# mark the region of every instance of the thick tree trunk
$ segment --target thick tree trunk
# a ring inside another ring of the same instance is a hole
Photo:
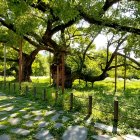
[[[90,82],[94,83],[94,82],[103,80],[107,77],[108,77],[107,71],[106,70],[99,75],[98,76],[94,76],[90,75],[77,71],[73,72],[72,74],[71,69],[72,68],[68,67],[65,63],[64,67],[65,65],[65,75],[64,73],[65,80],[64,78],[65,82],[65,88],[71,88],[72,86],[72,82],[77,79],[79,79]],[[62,68],[61,53],[55,53],[54,56],[52,65],[50,67],[51,74],[53,81],[53,86],[62,86]],[[59,76],[57,75],[58,73],[59,75]]]
[[[38,48],[36,49],[30,53],[30,55],[23,53],[22,56],[22,78],[21,82],[25,82],[26,81],[31,82],[31,78],[30,77],[32,73],[32,64],[34,61],[36,56],[40,50],[44,50],[44,48]],[[19,70],[16,74],[17,74],[16,77],[17,81],[19,78],[19,72],[18,74]]]
[[[31,67],[34,60],[34,59],[30,57],[27,55],[23,55],[22,64],[22,77],[21,82],[27,82],[25,81],[30,82],[31,82],[31,78],[30,77],[32,73],[32,68]],[[19,78],[19,69],[16,74],[16,79],[18,82]]]
[[[37,55],[40,50],[41,49],[37,49],[33,51],[30,55],[23,53],[22,56],[22,78],[21,82],[26,82],[24,81],[31,82],[31,78],[30,77],[32,73],[32,64],[34,61],[35,60],[35,56]],[[19,70],[16,74],[16,80],[20,79],[19,78]]]
[[[62,58],[61,54],[63,53],[59,52],[61,53],[55,53],[54,56],[52,65],[50,67],[51,75],[53,80],[53,84],[55,87],[58,83],[59,86],[62,86],[62,81],[63,75],[62,77],[63,72],[63,68],[62,61],[61,56]],[[64,77],[63,81],[64,79],[64,84],[65,88],[71,88],[72,86],[72,81],[71,68],[66,65],[66,62],[64,65],[65,72],[64,70]],[[59,70],[57,70],[57,66],[59,66]],[[57,74],[59,74],[59,76],[58,76]],[[59,79],[57,78],[59,77]]]
[[[94,76],[83,73],[79,73],[78,71],[73,73],[72,74],[72,81],[77,80],[75,79],[80,79],[85,81],[95,83],[93,82],[104,80],[107,76],[108,78],[108,74],[105,72],[104,72],[101,74],[97,76]]]
[[[24,67],[23,66],[22,73],[22,78],[21,82],[31,82],[31,78],[30,77],[32,73],[31,67],[30,66],[26,67],[28,66]],[[19,70],[16,74],[16,81],[19,81]]]
[[[24,65],[22,69],[22,82],[25,81],[31,82],[31,78],[30,77],[32,73],[32,70],[31,65],[33,64],[27,64],[29,65]]]
[[[64,84],[65,88],[71,88],[72,86],[72,81],[71,68],[69,67],[65,64],[65,83]],[[56,86],[57,84],[57,65],[58,64],[54,63],[51,65],[51,69],[50,67],[53,81],[53,85]],[[58,83],[60,87],[61,85],[62,87],[62,64],[59,64],[59,77],[58,75],[59,79],[58,81],[60,82]]]

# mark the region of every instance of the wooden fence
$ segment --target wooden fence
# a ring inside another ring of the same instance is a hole
[[[87,100],[88,100],[88,104],[87,107],[85,106],[87,109],[87,116],[90,116],[92,113],[93,109],[97,109],[96,110],[98,109],[94,108],[93,101],[93,97],[91,96],[87,96],[89,97],[84,99]],[[106,113],[112,113],[114,117],[113,121],[114,120],[116,122],[118,122],[119,107],[118,100],[114,100],[114,110],[111,112],[107,112],[106,110]],[[72,92],[70,95],[70,110],[72,110],[74,106],[74,97],[80,98],[84,98],[82,97],[74,96]]]
[[[85,100],[89,103],[85,106],[87,109],[87,116],[89,116],[93,114],[93,110],[96,110],[107,113],[108,115],[108,113],[113,115],[113,120],[115,124],[118,123],[119,119],[123,117],[120,117],[119,110],[119,101],[117,99],[113,101],[113,110],[110,112],[105,111],[101,110],[98,109],[94,107],[93,100],[93,96],[88,96],[88,98],[84,98],[84,101]],[[7,88],[8,90],[8,94],[12,93],[16,93],[16,88],[17,88],[15,83],[11,84],[13,83],[3,83],[1,87],[5,92]],[[75,98],[79,98],[83,99],[83,98],[84,97],[80,97],[76,96],[72,93],[71,92],[70,97],[68,101],[69,105],[69,109],[71,112],[74,108],[74,100]],[[42,94],[42,100],[46,101],[48,100],[46,94],[47,96],[46,88],[44,88]],[[32,95],[34,98],[35,99],[37,99],[37,88],[35,87],[33,87],[32,92],[33,92]],[[59,95],[57,90],[56,90],[54,99],[55,105],[59,99]],[[26,96],[28,96],[29,92],[29,88],[26,84],[24,94]],[[19,87],[18,88],[20,92],[22,89],[21,85],[19,83]],[[129,119],[134,119],[132,118],[128,118],[125,116],[123,116],[124,118]],[[140,123],[140,120],[139,119],[135,119],[135,121],[139,121]],[[140,110],[140,108],[136,108],[139,110]],[[134,106],[130,106],[133,107],[134,109]],[[11,92],[12,91],[14,92]]]

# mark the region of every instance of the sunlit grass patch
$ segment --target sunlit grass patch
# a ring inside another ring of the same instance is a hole
[[[70,108],[70,94],[73,93],[74,97],[73,109],[71,113],[75,112],[79,112],[85,116],[87,116],[88,112],[88,106],[89,96],[92,96],[92,117],[94,122],[102,122],[106,124],[113,125],[114,100],[118,100],[119,106],[119,127],[123,129],[125,134],[126,133],[128,128],[132,132],[137,134],[138,133],[132,130],[135,126],[138,130],[140,127],[136,120],[139,120],[140,116],[139,108],[140,100],[140,88],[139,86],[140,80],[126,80],[126,89],[124,93],[124,86],[123,88],[124,83],[123,79],[118,79],[117,82],[117,90],[116,94],[114,91],[114,87],[115,83],[113,78],[108,78],[102,81],[96,82],[94,84],[92,88],[92,84],[88,82],[86,86],[85,82],[81,80],[79,85],[79,80],[74,81],[73,88],[69,89],[65,89],[65,92],[63,96],[62,93],[61,87],[57,89],[51,86],[50,87],[49,78],[45,77],[41,78],[33,77],[33,82],[23,82],[21,85],[21,91],[19,88],[19,83],[15,81],[15,92],[14,89],[14,83],[10,82],[11,84],[10,88],[10,92],[9,94],[8,82],[6,85],[7,88],[3,89],[3,84],[0,88],[0,92],[1,91],[8,94],[6,95],[13,95],[19,97],[21,96],[26,97],[25,100],[31,100],[39,103],[42,109],[48,108],[46,107],[48,106],[55,107],[56,110],[63,110],[67,112],[69,112]],[[44,89],[46,90],[46,100],[43,99]],[[31,110],[30,109],[31,104],[27,104],[26,108],[28,108],[27,111]],[[58,97],[56,101],[56,98],[56,90],[58,90]],[[34,92],[34,88],[36,88],[36,96],[35,98]],[[53,125],[51,125],[49,129],[53,131]],[[26,95],[26,88],[28,85],[28,92]],[[32,104],[35,108],[38,107],[36,104]],[[8,98],[12,100],[12,97],[8,96],[10,97]],[[131,108],[132,105],[135,108]],[[25,102],[24,100],[21,102]],[[80,115],[78,116],[82,118]],[[64,130],[60,130],[61,132]]]
[[[14,76],[7,76],[6,79],[6,81],[13,81],[15,79]],[[0,76],[0,82],[4,81],[4,76]]]

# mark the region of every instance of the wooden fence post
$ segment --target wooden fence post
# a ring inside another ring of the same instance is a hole
[[[58,90],[56,90],[55,95],[55,104],[57,102],[58,96]]]
[[[21,91],[21,83],[19,83],[19,91]]]
[[[28,95],[28,91],[29,91],[27,84],[26,86],[26,92],[25,90],[26,97]]]
[[[89,96],[89,100],[88,109],[88,115],[90,116],[92,113],[92,96]]]
[[[59,65],[57,63],[57,72],[56,76],[57,74],[56,81],[56,85],[58,91],[59,85]]]
[[[126,50],[125,52],[124,65],[124,93],[126,89],[126,73],[127,69],[126,64]]]
[[[10,81],[8,84],[9,93],[10,95]]]
[[[70,112],[73,108],[73,93],[71,93],[70,96]]]
[[[86,88],[88,85],[87,84],[87,80],[86,83]]]
[[[93,87],[93,81],[92,83],[92,89]]]
[[[114,100],[114,122],[118,122],[118,101],[116,100]]]
[[[3,81],[2,83],[2,90],[4,91],[5,90],[4,83]]]
[[[16,86],[14,82],[13,89],[13,93],[15,93],[16,87]]]
[[[117,91],[117,55],[115,55],[115,94]]]
[[[33,91],[34,93],[33,92],[34,95],[35,100],[36,98],[36,88],[35,86]]]
[[[43,93],[43,100],[46,100],[46,88],[44,88]]]
[[[4,92],[6,89],[6,46],[3,42],[4,52]]]
[[[61,75],[62,73],[61,77],[62,81],[61,80],[62,84],[61,82],[62,86],[62,94],[64,94],[65,82],[65,54],[66,53],[62,52],[62,59],[61,57],[62,63],[62,68]]]
[[[0,83],[0,88],[1,90],[3,86],[1,82]]]
[[[4,92],[6,89],[6,81],[4,81]]]

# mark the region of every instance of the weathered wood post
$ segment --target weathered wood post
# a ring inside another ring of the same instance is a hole
[[[125,52],[124,65],[124,93],[126,89],[126,70],[127,72],[126,65],[127,65],[126,62],[126,50]]]
[[[13,92],[14,94],[16,90],[16,86],[14,82],[13,87]]]
[[[57,102],[58,98],[58,90],[56,90],[55,95],[55,104]]]
[[[88,85],[86,80],[86,82],[86,88]]]
[[[22,80],[22,49],[23,39],[21,37],[20,41],[19,54],[19,84],[21,84]]]
[[[33,89],[33,93],[35,100],[36,98],[36,87],[34,87]]]
[[[1,82],[0,84],[0,89],[4,88],[3,87],[3,84]]]
[[[81,82],[79,78],[79,80],[79,85]]]
[[[43,99],[45,102],[46,98],[46,88],[44,88],[43,93]]]
[[[10,95],[10,81],[8,84],[8,89]]]
[[[90,116],[92,113],[92,96],[89,96],[88,100],[89,98],[88,109],[88,115]]]
[[[70,96],[70,112],[73,108],[73,93],[71,93]]]
[[[3,44],[4,48],[4,91],[6,88],[6,48],[5,44]]]
[[[62,59],[61,57],[62,61],[62,73],[61,78],[62,76],[62,82],[61,80],[62,84],[62,94],[64,94],[65,80],[65,55],[63,51],[62,54]]]
[[[118,122],[118,100],[114,100],[114,122]]]
[[[118,100],[114,100],[114,117],[113,128],[112,132],[116,134],[117,133],[118,119]]]
[[[27,85],[26,86],[26,90],[25,93],[27,97],[29,90],[29,89]]]
[[[19,91],[21,91],[21,83],[19,83]]]
[[[92,89],[93,87],[93,81],[92,83]]]
[[[3,85],[3,89],[5,92],[6,88],[6,82],[4,82]]]
[[[117,91],[117,55],[116,53],[115,60],[115,94]]]
[[[57,63],[57,72],[56,76],[57,74],[56,81],[56,85],[58,91],[59,85],[59,65]]]
[[[49,67],[51,67],[51,53],[49,51]],[[51,77],[52,77],[51,74],[51,70],[50,68],[49,73],[50,85],[52,84]]]

